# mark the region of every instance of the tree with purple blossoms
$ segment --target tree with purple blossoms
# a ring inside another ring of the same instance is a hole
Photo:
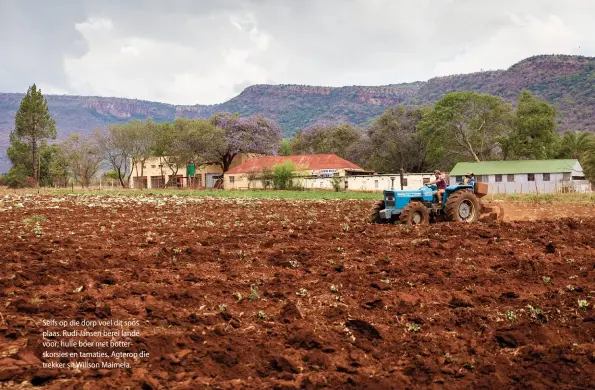
[[[210,152],[211,162],[219,164],[222,168],[224,173],[228,170],[234,157],[241,153],[270,154],[275,154],[280,145],[282,137],[282,131],[280,126],[275,122],[261,115],[257,115],[246,117],[241,117],[238,115],[225,112],[216,114],[211,117],[212,124],[223,131],[222,141],[213,147]]]

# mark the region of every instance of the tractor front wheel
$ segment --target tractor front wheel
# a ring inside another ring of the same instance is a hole
[[[385,203],[382,199],[382,201],[377,201],[372,209],[372,211],[369,219],[370,223],[381,224],[385,224],[389,222],[389,221],[380,217],[380,211],[384,209],[385,209]]]
[[[456,191],[449,196],[446,202],[446,216],[449,221],[458,222],[465,222],[469,223],[478,221],[481,213],[481,209],[479,201],[475,194],[469,191]]]
[[[417,202],[413,202],[405,206],[402,211],[399,218],[400,222],[404,224],[411,225],[425,225],[429,224],[430,218],[429,211],[427,207],[421,203]]]

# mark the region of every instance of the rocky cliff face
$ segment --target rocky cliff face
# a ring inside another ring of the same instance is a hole
[[[291,136],[299,129],[320,121],[345,121],[357,125],[364,125],[369,119],[382,113],[386,108],[399,104],[415,105],[434,102],[446,93],[459,90],[471,90],[498,95],[513,101],[522,89],[527,89],[556,105],[560,111],[559,122],[561,130],[574,129],[595,130],[595,58],[557,55],[553,56],[535,56],[519,62],[508,69],[434,78],[424,82],[375,86],[349,86],[337,88],[333,87],[297,85],[256,85],[246,88],[242,93],[226,102],[212,105],[179,106],[132,99],[74,96],[47,96],[48,104],[61,136],[77,131],[88,132],[111,124],[150,117],[157,121],[171,121],[178,117],[207,118],[217,112],[226,111],[247,115],[259,113],[276,120],[282,126],[285,136]],[[14,117],[23,94],[0,94],[0,172],[8,170],[5,153],[8,143],[8,135],[14,125]]]

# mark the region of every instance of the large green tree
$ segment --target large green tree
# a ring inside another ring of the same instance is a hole
[[[57,171],[52,171],[52,163],[54,167],[59,163],[54,161],[59,157],[56,145],[48,145],[45,141],[41,141],[38,146],[37,156],[37,165],[39,169],[38,175],[38,181],[34,180],[32,175],[33,169],[33,163],[31,157],[31,148],[29,144],[19,140],[13,131],[9,137],[10,145],[7,150],[7,155],[12,165],[5,181],[8,186],[15,188],[20,187],[33,186],[38,184],[48,186],[60,184],[61,180],[57,175]]]
[[[505,137],[501,139],[502,154],[502,158],[506,160],[511,159],[549,159],[555,157],[558,150],[558,135],[556,131],[556,110],[554,106],[533,96],[529,91],[523,90],[519,95],[516,109],[514,115],[513,125],[509,134]]]
[[[57,135],[55,123],[50,114],[46,100],[39,89],[33,84],[28,90],[22,100],[19,108],[16,114],[15,120],[14,137],[20,141],[29,145],[31,154],[30,158],[32,165],[32,177],[37,181],[39,180],[38,169],[40,165],[40,161],[38,161],[38,150],[40,142],[50,139],[55,139]]]
[[[386,110],[371,123],[367,133],[369,141],[367,165],[376,171],[383,172],[398,172],[401,168],[408,172],[421,172],[427,170],[426,154],[424,140],[417,131],[417,126],[422,117],[423,109],[418,108],[412,109],[400,105]]]
[[[224,148],[226,144],[224,138],[225,134],[224,130],[216,127],[211,120],[205,119],[196,119],[178,118],[174,121],[173,126],[164,129],[169,129],[169,133],[158,138],[160,143],[156,144],[156,148],[163,154],[163,159],[171,171],[170,180],[172,175],[177,175],[179,169],[184,167],[189,163],[193,163],[198,166],[218,162],[216,152]]]
[[[427,148],[427,156],[430,162],[447,169],[451,168],[457,161],[483,161],[497,158],[499,153],[498,137],[503,136],[511,125],[513,112],[511,104],[499,97],[487,94],[482,94],[471,91],[460,91],[446,94],[435,104],[434,108],[427,112],[419,124],[419,128],[423,135]]]

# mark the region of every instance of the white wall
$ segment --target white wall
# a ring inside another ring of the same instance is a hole
[[[400,176],[397,174],[393,175],[359,176],[348,176],[343,178],[343,189],[345,180],[347,181],[347,190],[352,191],[373,191],[380,192],[391,189],[392,182],[390,177],[394,177],[394,190],[400,190]],[[426,174],[405,174],[404,177],[407,181],[406,185],[402,188],[405,190],[416,190],[423,186],[423,179],[427,177],[428,181],[433,179],[433,174],[428,173]],[[330,178],[309,178],[305,179],[300,179],[305,188],[310,189],[333,189]]]
[[[565,177],[563,173],[551,173],[549,181],[544,181],[542,173],[534,174],[534,181],[528,181],[528,174],[514,174],[514,181],[509,181],[508,175],[503,174],[500,182],[496,182],[496,175],[485,175],[482,177],[476,176],[476,181],[481,182],[488,183],[488,192],[496,194],[544,193],[549,193],[560,192],[563,187],[572,187],[575,192],[591,192],[591,187],[588,181],[569,180],[569,176]],[[450,178],[449,184],[456,184],[458,179],[454,176]]]

